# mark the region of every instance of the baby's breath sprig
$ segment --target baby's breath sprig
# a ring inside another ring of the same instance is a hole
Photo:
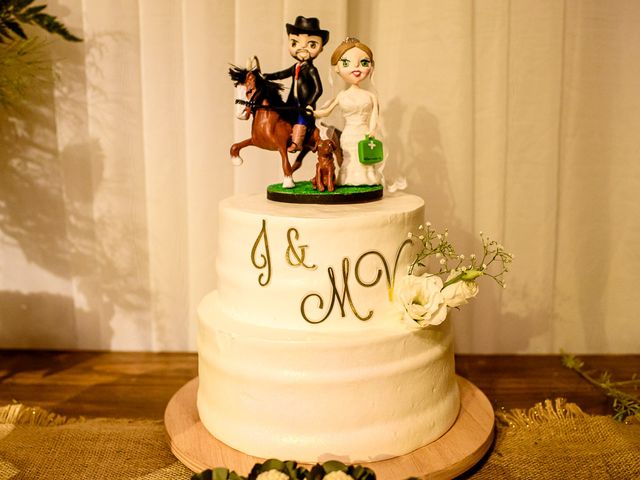
[[[507,287],[503,277],[508,271],[514,256],[506,251],[502,245],[480,231],[483,250],[482,259],[473,253],[467,256],[457,253],[453,244],[449,241],[447,228],[439,234],[428,221],[424,226],[420,225],[418,234],[409,233],[409,238],[416,239],[421,243],[421,249],[417,254],[415,259],[409,266],[408,272],[410,276],[418,266],[426,268],[429,258],[433,257],[438,260],[438,271],[429,275],[445,275],[455,271],[459,273],[443,283],[445,287],[461,280],[472,281],[484,274],[497,282],[502,288]]]
[[[483,244],[483,258],[476,265],[474,256],[471,267],[482,271],[482,274],[493,278],[501,287],[505,288],[506,284],[504,280],[504,274],[509,271],[509,267],[514,258],[513,254],[506,252],[501,244],[487,236],[482,232],[479,233]],[[497,271],[489,272],[488,267],[493,264],[497,264]]]
[[[439,262],[439,269],[438,274],[446,273],[452,269],[449,266],[449,262],[454,260],[458,257],[453,246],[448,239],[448,231],[446,228],[441,234],[432,228],[431,222],[427,222],[424,226],[420,225],[418,229],[419,233],[417,235],[410,232],[407,237],[418,239],[422,245],[422,249],[416,256],[416,258],[409,267],[408,273],[411,275],[416,267],[426,267],[426,262],[430,256],[434,256]]]

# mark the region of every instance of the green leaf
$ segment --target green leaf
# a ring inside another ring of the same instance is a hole
[[[6,27],[12,31],[17,35],[23,39],[27,39],[27,37],[25,33],[18,23],[14,21],[9,20],[5,20],[4,23]]]
[[[16,0],[13,2],[15,6],[14,8],[19,11],[22,10],[31,4],[35,0]]]
[[[466,270],[462,275],[461,279],[464,281],[472,281],[479,277],[483,275],[483,272],[479,270],[471,269],[470,270]]]
[[[355,480],[376,480],[376,476],[374,471],[366,467],[359,465],[352,465],[347,469],[347,474],[351,476]]]
[[[270,459],[266,461],[261,465],[260,472],[265,472],[270,470],[274,470],[283,471],[285,468],[285,463],[280,460],[276,459]]]
[[[325,472],[321,465],[319,464],[315,464],[311,469],[308,476],[308,480],[320,480],[324,477],[325,473]]]
[[[203,471],[199,473],[194,474],[191,478],[191,480],[212,480],[212,471],[213,470],[209,469]]]
[[[347,465],[339,461],[335,460],[332,460],[325,462],[321,465],[326,473],[330,473],[334,471],[345,471],[345,473],[347,469]]]
[[[246,480],[239,475],[234,471],[230,471],[226,468],[221,467],[213,469],[208,469],[192,476],[190,480]]]
[[[46,5],[38,5],[40,6],[30,7],[30,8],[26,10],[25,14],[30,15],[34,15],[42,11],[46,8]]]
[[[284,462],[277,459],[269,459],[262,463],[256,463],[251,470],[248,476],[248,480],[255,480],[259,474],[271,470],[275,470],[282,471],[284,468]]]
[[[316,464],[312,469],[309,476],[309,480],[322,480],[327,475],[332,472],[341,471],[350,476],[355,480],[376,480],[376,476],[374,471],[360,465],[348,465],[336,460],[333,460],[322,463],[324,464]]]
[[[64,25],[54,16],[43,13],[47,5],[30,6],[34,0],[0,0],[0,42],[2,42],[2,37],[13,39],[11,32],[21,38],[27,39],[27,36],[23,30],[21,24],[26,25],[34,25],[43,29],[50,33],[60,36],[66,40],[71,41],[81,41],[81,39],[70,33]]]
[[[248,480],[255,480],[259,474],[272,470],[275,470],[283,473],[293,480],[306,480],[308,472],[305,468],[300,466],[294,461],[288,460],[283,462],[283,461],[276,459],[270,459],[261,464],[255,464],[248,476]]]

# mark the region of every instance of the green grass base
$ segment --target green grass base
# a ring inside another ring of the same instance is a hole
[[[272,200],[277,201],[293,203],[309,203],[332,204],[340,204],[364,202],[377,200],[382,197],[383,189],[383,185],[337,186],[333,192],[326,190],[322,192],[313,189],[311,181],[296,182],[295,188],[283,188],[281,183],[269,185],[267,188],[267,197]]]
[[[348,185],[344,186],[337,186],[333,192],[326,190],[323,193],[313,189],[311,181],[296,182],[295,188],[283,188],[281,183],[272,184],[267,187],[267,192],[275,192],[284,194],[307,195],[347,195],[356,193],[381,191],[383,189],[382,185],[370,185],[352,186]]]

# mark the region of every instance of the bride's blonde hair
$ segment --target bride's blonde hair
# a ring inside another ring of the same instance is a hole
[[[374,64],[374,60],[372,51],[367,45],[360,42],[359,39],[352,37],[347,37],[334,51],[331,57],[331,65],[333,66],[337,65],[338,62],[344,53],[353,48],[358,48],[365,52],[369,57],[371,61],[372,67]]]

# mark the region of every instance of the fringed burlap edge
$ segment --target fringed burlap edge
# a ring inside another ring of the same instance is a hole
[[[584,412],[578,405],[568,402],[563,398],[557,398],[553,400],[548,399],[543,402],[536,403],[534,406],[528,409],[513,409],[509,411],[502,410],[496,411],[496,418],[500,427],[514,428],[521,427],[529,427],[566,419],[590,417],[590,415]]]
[[[58,426],[73,423],[85,422],[87,420],[84,417],[70,418],[50,412],[40,407],[29,407],[19,403],[12,404],[0,407],[0,424],[42,426]]]
[[[571,418],[589,417],[580,407],[573,403],[568,402],[563,398],[558,398],[552,401],[548,399],[543,402],[539,402],[529,409],[513,409],[509,411],[501,410],[496,411],[496,416],[499,426],[512,428],[519,427],[525,427]],[[68,417],[51,412],[39,407],[31,407],[18,403],[0,407],[0,424],[43,426],[57,426],[87,421],[85,417]],[[130,421],[133,419],[117,419],[121,421]]]
[[[41,427],[51,427],[84,424],[105,424],[136,425],[147,426],[160,425],[164,423],[164,419],[134,418],[106,417],[93,417],[87,418],[83,416],[75,417],[69,417],[51,412],[41,407],[31,407],[17,402],[9,405],[0,406],[0,425],[17,425]]]

